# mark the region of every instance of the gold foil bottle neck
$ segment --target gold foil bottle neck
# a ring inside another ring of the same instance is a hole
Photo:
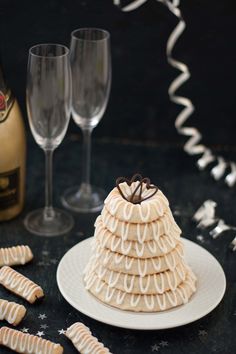
[[[8,91],[4,94],[4,92],[0,90],[0,123],[4,122],[7,118],[14,102],[14,98],[10,90]]]

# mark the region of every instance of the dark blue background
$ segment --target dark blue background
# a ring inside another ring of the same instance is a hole
[[[57,42],[69,44],[70,32],[76,28],[86,26],[96,26],[105,28],[111,32],[112,44],[113,74],[112,89],[108,108],[104,117],[95,132],[96,137],[151,141],[155,143],[183,143],[186,139],[179,136],[174,127],[174,121],[179,108],[169,102],[167,92],[168,86],[177,73],[166,63],[165,48],[167,39],[177,21],[162,3],[155,0],[150,0],[133,13],[124,13],[109,0],[46,0],[38,1],[0,0],[0,32],[1,36],[0,47],[7,76],[10,85],[25,111],[25,82],[28,50],[31,45],[42,42]],[[193,2],[182,0],[181,7],[187,23],[187,29],[176,46],[175,55],[189,66],[193,77],[179,92],[192,98],[197,110],[188,122],[199,128],[204,136],[204,142],[224,150],[226,154],[229,147],[235,149],[235,113],[236,45],[235,35],[236,23],[235,2],[231,0],[207,0],[197,0]],[[71,124],[72,131],[79,132],[75,125]]]

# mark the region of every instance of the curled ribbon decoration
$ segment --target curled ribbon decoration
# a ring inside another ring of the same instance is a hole
[[[183,135],[189,138],[184,146],[184,151],[190,155],[203,155],[198,159],[197,164],[199,170],[204,170],[209,164],[213,162],[217,164],[211,169],[211,175],[215,180],[219,180],[224,177],[225,182],[229,187],[233,187],[236,182],[236,163],[234,162],[227,161],[221,156],[214,155],[210,148],[200,143],[202,138],[202,135],[198,129],[192,126],[186,126],[185,123],[195,110],[195,108],[191,100],[188,98],[177,95],[176,92],[184,83],[190,79],[191,75],[187,65],[175,59],[172,55],[176,43],[186,28],[186,24],[182,16],[181,10],[179,8],[180,0],[157,0],[165,5],[173,15],[178,18],[179,22],[170,35],[167,42],[166,49],[167,60],[170,65],[181,72],[172,82],[169,87],[168,92],[170,100],[174,103],[183,106],[183,108],[176,118],[175,122],[175,126],[179,134]],[[113,0],[114,4],[121,7],[122,11],[127,12],[132,11],[138,8],[149,0],[135,0],[123,7],[120,0]]]
[[[218,238],[220,236],[226,231],[231,231],[231,232],[236,230],[236,227],[225,223],[224,219],[219,218],[216,214],[216,210],[217,204],[215,201],[211,200],[206,200],[195,213],[193,217],[193,219],[197,224],[197,228],[204,229],[215,227],[209,231],[209,235],[214,239]],[[236,237],[234,237],[230,244],[230,248],[234,251],[236,251]],[[202,242],[204,239],[202,235],[197,235],[197,239]]]

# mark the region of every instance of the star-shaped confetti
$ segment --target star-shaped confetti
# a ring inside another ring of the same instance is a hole
[[[40,337],[41,337],[45,335],[44,332],[45,331],[39,331],[35,334]]]
[[[50,262],[51,264],[55,264],[54,265],[58,263],[58,260],[56,259],[51,259]]]
[[[204,237],[201,235],[197,235],[196,238],[197,240],[203,243],[204,241]]]
[[[159,351],[160,347],[159,345],[155,344],[151,347],[152,352],[157,351]]]
[[[46,319],[47,318],[46,314],[39,314],[38,318],[42,320]]]
[[[64,335],[66,332],[66,330],[62,329],[60,330],[58,330],[59,335]]]
[[[203,330],[199,330],[198,333],[199,336],[206,336],[208,334],[207,331]]]
[[[163,341],[159,342],[159,345],[162,347],[164,347],[168,346],[168,342],[166,341]]]
[[[50,327],[46,324],[42,324],[41,326],[40,324],[40,328],[45,330]]]
[[[24,333],[28,333],[29,329],[29,328],[24,327],[20,330]]]
[[[43,251],[42,252],[43,257],[44,256],[48,256],[49,255],[49,251],[45,251],[47,250]]]

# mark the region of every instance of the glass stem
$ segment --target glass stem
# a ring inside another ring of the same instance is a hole
[[[84,128],[83,131],[83,155],[82,174],[82,183],[81,188],[83,193],[89,195],[91,194],[90,176],[91,158],[91,140],[92,128]]]
[[[46,150],[45,153],[45,201],[44,216],[46,219],[50,219],[53,218],[54,214],[54,211],[52,205],[52,192],[53,188],[52,181],[52,166],[53,150]]]

